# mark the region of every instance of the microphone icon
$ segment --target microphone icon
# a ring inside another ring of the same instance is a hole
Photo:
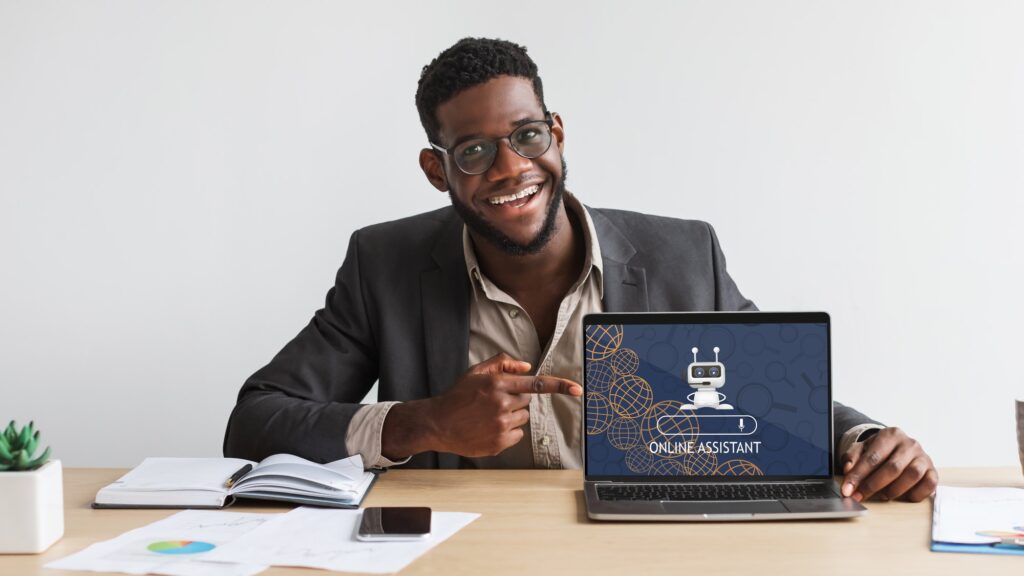
[[[739,430],[741,433],[744,429],[744,422],[743,418],[740,418],[739,421]]]

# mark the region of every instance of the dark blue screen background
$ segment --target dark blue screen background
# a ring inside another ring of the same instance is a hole
[[[827,328],[826,324],[655,324],[587,326],[585,379],[587,474],[617,476],[681,475],[828,475],[829,414]],[[723,402],[733,405],[733,411],[704,408],[686,412],[701,417],[700,435],[665,437],[653,423],[665,415],[679,414],[679,407],[694,390],[686,382],[686,369],[693,360],[691,348],[699,347],[698,362],[714,362],[714,346],[720,347],[719,361],[726,367],[726,383],[717,390],[726,396]],[[688,438],[698,443],[719,441],[760,442],[758,453],[651,454],[650,442],[677,441]],[[757,419],[757,431],[746,436],[726,436],[712,433],[723,428],[708,425],[733,421],[706,419],[705,415],[746,415]]]

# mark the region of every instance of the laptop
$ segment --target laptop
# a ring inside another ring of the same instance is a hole
[[[720,521],[849,518],[864,514],[867,510],[855,500],[842,497],[831,473],[834,467],[829,315],[822,312],[705,312],[697,313],[603,313],[584,316],[584,488],[588,517],[598,520]]]

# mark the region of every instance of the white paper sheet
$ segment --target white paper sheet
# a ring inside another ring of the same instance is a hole
[[[231,541],[285,515],[187,510],[164,519],[125,533],[113,539],[91,545],[84,550],[48,564],[47,568],[104,572],[120,572],[132,574],[158,574],[172,576],[251,576],[265,570],[267,565],[254,563],[250,558],[238,563],[211,562],[206,560],[210,554]]]
[[[362,511],[297,508],[274,522],[265,524],[231,543],[211,552],[210,559],[229,561],[246,561],[274,565],[308,567],[347,572],[388,573],[397,572],[477,518],[480,514],[452,512],[434,512],[432,516],[431,536],[422,542],[391,542],[369,543],[356,540],[355,534]]]
[[[1024,531],[1024,488],[971,488],[939,486],[934,500],[933,529],[932,540],[942,542],[969,544],[983,544],[999,542],[1002,538],[978,534],[978,532],[1015,532]]]

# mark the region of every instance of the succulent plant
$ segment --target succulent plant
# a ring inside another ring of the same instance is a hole
[[[50,454],[49,446],[38,458],[32,459],[38,444],[40,431],[34,431],[34,421],[22,428],[19,432],[16,428],[16,423],[12,420],[4,431],[0,435],[0,471],[25,471],[32,470],[41,466],[46,462]]]

